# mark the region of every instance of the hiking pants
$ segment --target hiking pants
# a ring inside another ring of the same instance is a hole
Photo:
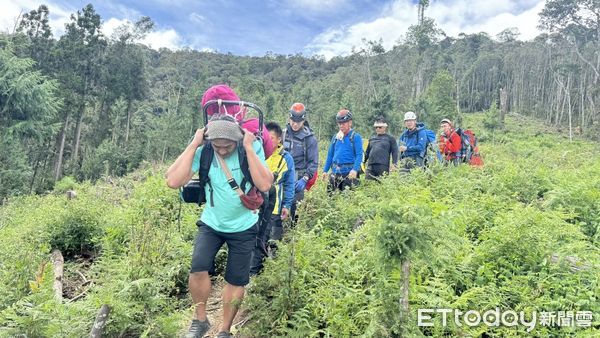
[[[384,173],[385,174],[389,173],[389,165],[381,164],[372,164],[368,166],[366,173],[366,179],[370,180],[374,180],[381,177]]]
[[[202,222],[198,221],[198,232],[194,244],[191,268],[190,273],[208,271],[210,275],[212,270],[214,274],[215,260],[217,253],[223,244],[226,243],[228,249],[226,267],[224,279],[228,283],[235,286],[243,286],[249,283],[250,257],[256,242],[256,237],[258,224],[255,224],[248,229],[240,232],[228,233],[219,232]]]
[[[356,179],[348,179],[348,173],[344,174],[334,174],[330,175],[327,190],[329,194],[331,194],[336,191],[342,191],[347,188],[351,188],[359,184],[358,178],[360,174],[358,174]]]
[[[283,236],[283,222],[281,218],[281,215],[272,215],[271,219],[270,228],[270,239],[275,240],[281,240]]]
[[[254,249],[251,255],[251,260],[250,275],[258,274],[262,269],[263,265],[262,263],[266,253],[268,239],[269,241],[271,216],[273,212],[275,204],[275,190],[274,185],[269,192],[268,196],[259,212],[258,231]]]

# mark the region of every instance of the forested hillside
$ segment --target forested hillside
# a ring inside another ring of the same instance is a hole
[[[266,55],[255,57],[190,50],[151,49],[138,42],[154,28],[152,18],[146,16],[106,37],[102,33],[103,20],[91,3],[72,15],[63,35],[57,36],[50,30],[48,8],[43,5],[19,18],[13,31],[0,34],[0,337],[88,337],[101,306],[108,305],[111,311],[102,333],[107,337],[176,337],[187,331],[193,309],[187,285],[199,207],[181,202],[177,191],[167,188],[164,172],[203,123],[200,104],[202,93],[213,84],[228,83],[242,99],[262,106],[267,120],[286,123],[290,104],[302,101],[308,108],[308,120],[320,142],[321,166],[328,141],[336,130],[335,113],[345,106],[354,112],[353,125],[363,136],[371,135],[374,118],[383,114],[395,139],[402,132],[404,112],[411,110],[434,131],[444,117],[476,132],[485,166],[435,164],[407,173],[394,172],[379,182],[362,180],[358,188],[330,196],[320,179],[299,207],[299,223],[286,233],[274,257],[267,259],[263,273],[252,278],[233,330],[236,337],[600,337],[600,2],[592,0],[548,0],[538,19],[544,33],[530,41],[520,41],[518,29],[509,27],[495,37],[484,33],[447,36],[427,14],[428,1],[419,1],[418,23],[399,35],[394,47],[386,50],[380,41],[365,41],[350,54],[329,59],[316,55]],[[519,321],[514,325],[458,325],[452,316],[445,326],[440,313],[432,313],[428,326],[418,325],[420,309],[521,311],[533,327]],[[223,248],[216,257],[215,294],[222,284],[226,252]],[[210,318],[220,317],[220,306],[214,293],[207,304]],[[59,276],[61,258],[64,262],[64,276]]]
[[[142,17],[134,25],[119,27],[111,37],[101,34],[102,19],[91,4],[73,14],[64,35],[54,36],[48,23],[48,9],[45,5],[21,17],[14,32],[0,35],[0,197],[50,191],[59,178],[70,175],[78,180],[95,180],[105,175],[122,175],[137,168],[144,162],[163,163],[174,157],[191,137],[193,130],[202,124],[199,112],[199,97],[211,84],[228,83],[247,101],[257,103],[266,110],[268,119],[284,122],[288,107],[295,101],[305,102],[310,111],[309,119],[320,138],[328,138],[335,125],[332,115],[344,106],[355,112],[355,126],[365,132],[375,116],[384,114],[391,122],[391,132],[397,135],[400,130],[400,115],[407,110],[414,110],[425,121],[436,126],[442,115],[460,121],[464,113],[486,110],[495,103],[500,106],[501,88],[506,91],[505,110],[535,117],[559,128],[564,135],[582,134],[595,139],[599,136],[600,76],[600,8],[598,2],[549,0],[540,16],[540,25],[547,32],[530,41],[518,41],[518,30],[510,27],[496,37],[481,33],[447,37],[426,14],[427,1],[420,2],[419,23],[398,37],[398,44],[386,51],[378,41],[366,41],[350,55],[329,60],[316,56],[266,54],[262,57],[249,57],[184,50],[152,50],[136,42],[153,28],[152,18]]]
[[[506,116],[507,132],[484,130],[485,115],[469,116],[466,122],[480,131],[481,147],[486,164],[484,168],[432,166],[427,171],[414,171],[409,175],[393,174],[381,183],[364,181],[358,189],[328,199],[323,181],[307,194],[297,227],[286,234],[275,259],[267,261],[264,272],[252,280],[236,337],[401,337],[438,336],[525,337],[595,337],[599,335],[600,253],[600,152],[595,142],[578,140],[571,142],[541,122],[516,115]],[[55,337],[86,337],[102,304],[110,305],[111,313],[103,334],[108,337],[175,337],[186,331],[192,310],[186,285],[199,207],[184,204],[178,223],[179,197],[163,183],[164,166],[146,167],[122,178],[105,177],[94,185],[62,179],[50,195],[15,197],[0,209],[0,309],[0,336]],[[439,314],[433,316],[434,327],[417,327],[417,309],[437,309],[488,311],[497,308],[525,313],[528,322],[536,311],[538,320],[532,329],[524,325],[491,327],[486,325],[457,326],[452,319],[444,328]],[[50,251],[61,250],[65,260],[63,290],[58,297],[54,290],[54,271]],[[571,311],[572,325],[558,324],[558,311]],[[222,280],[224,254],[217,255],[217,286]],[[554,313],[554,324],[544,324],[541,312]],[[76,190],[77,198],[66,199],[65,190]],[[573,315],[592,312],[593,321]],[[406,280],[409,286],[405,297],[402,286]]]

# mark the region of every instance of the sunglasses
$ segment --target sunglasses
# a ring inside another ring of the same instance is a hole
[[[375,129],[382,129],[386,127],[380,126],[376,126]]]

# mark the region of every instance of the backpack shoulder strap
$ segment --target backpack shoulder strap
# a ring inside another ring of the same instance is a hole
[[[208,183],[210,192],[210,201],[212,207],[214,204],[212,192],[212,188],[209,176],[209,172],[212,166],[212,162],[214,157],[214,151],[211,143],[207,142],[201,151],[200,159],[199,176],[199,185],[202,190]]]
[[[332,138],[330,143],[333,144],[335,144],[337,141],[336,134],[334,134]]]
[[[208,180],[208,174],[213,160],[214,152],[212,146],[210,142],[206,143],[201,151],[200,159],[199,176],[199,180],[205,179],[205,184]]]
[[[254,185],[251,174],[250,173],[249,166],[246,154],[246,151],[240,141],[237,146],[238,150],[238,155],[241,171],[242,169],[243,177],[244,177],[240,185],[240,187],[245,187],[247,183],[250,183],[252,187]]]
[[[304,161],[306,166],[308,166],[308,137],[306,137],[303,139],[304,155]]]

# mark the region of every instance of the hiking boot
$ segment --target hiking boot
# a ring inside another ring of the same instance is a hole
[[[229,332],[222,331],[217,334],[216,338],[233,338],[234,336]]]
[[[207,333],[210,328],[210,323],[206,320],[202,321],[195,319],[192,322],[187,334],[186,333],[185,338],[201,338]]]

